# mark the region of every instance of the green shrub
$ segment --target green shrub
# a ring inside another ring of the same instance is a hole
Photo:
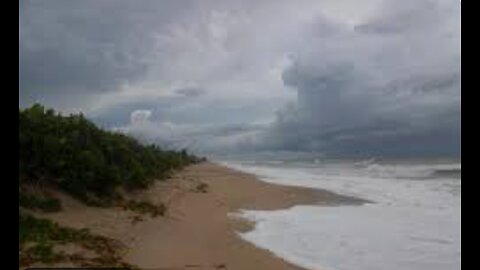
[[[43,263],[50,263],[58,261],[62,259],[63,258],[62,254],[54,252],[52,244],[50,244],[43,242],[41,242],[36,245],[33,246],[26,250],[25,249],[25,254],[29,255],[28,256],[28,259],[33,262],[35,261],[39,261]]]
[[[208,184],[204,183],[201,183],[197,185],[195,189],[196,192],[202,193],[206,193],[208,190]]]
[[[37,210],[41,210],[45,212],[56,212],[61,210],[61,204],[59,200],[54,198],[41,197],[36,195],[30,194],[28,194],[24,192],[20,192],[19,195],[19,206],[21,206],[30,209]]]
[[[19,110],[19,166],[20,184],[25,183],[45,184],[59,188],[87,203],[96,204],[107,204],[115,198],[115,191],[119,187],[123,187],[128,190],[148,187],[156,179],[165,179],[173,171],[202,160],[184,151],[165,151],[154,145],[142,145],[134,139],[125,135],[100,129],[81,114],[65,116],[56,113],[52,110],[47,110],[38,103],[24,110]]]
[[[124,208],[123,209],[132,211],[137,212],[141,214],[149,214],[152,216],[150,217],[164,216],[167,210],[165,205],[163,204],[155,205],[149,202],[143,201],[135,201],[131,200],[129,201],[124,202],[120,205]]]
[[[119,256],[119,244],[114,240],[101,236],[92,234],[87,229],[78,229],[63,227],[47,219],[37,218],[31,215],[25,213],[20,210],[19,215],[19,236],[20,266],[27,266],[36,262],[49,263],[63,261],[69,259],[62,253],[54,250],[54,246],[60,244],[73,244],[81,247],[86,250],[92,251],[98,256],[94,258],[76,258],[84,263],[87,263],[93,266],[125,266],[126,264],[121,261],[121,256]]]

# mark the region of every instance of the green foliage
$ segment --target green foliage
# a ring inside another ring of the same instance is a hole
[[[116,190],[120,187],[127,189],[147,188],[156,179],[165,179],[172,171],[201,160],[186,153],[186,151],[165,151],[154,145],[142,145],[134,139],[121,134],[103,130],[98,128],[81,114],[65,116],[55,113],[52,109],[47,110],[38,103],[24,110],[19,110],[19,167],[20,183],[32,183],[57,187],[90,204],[107,204],[117,197]]]
[[[54,252],[52,244],[48,244],[44,242],[41,242],[36,245],[34,245],[31,247],[25,250],[24,253],[28,256],[28,260],[33,262],[38,261],[45,263],[51,263],[62,260],[63,257],[62,254]]]
[[[61,227],[57,224],[47,219],[37,218],[31,215],[24,213],[20,210],[19,217],[19,241],[20,245],[29,242],[38,242],[45,243],[54,241],[55,242],[63,243],[74,242],[86,239],[89,235],[87,230],[79,230],[68,228]]]
[[[128,210],[140,213],[141,214],[149,214],[153,218],[159,216],[164,216],[166,212],[166,207],[164,204],[156,205],[146,201],[135,201],[132,200],[124,202],[121,206],[126,210]]]
[[[19,194],[19,206],[30,209],[37,210],[41,210],[45,212],[56,212],[61,210],[61,204],[59,200],[53,198],[43,197],[37,195],[29,194],[25,192],[20,191]]]
[[[208,184],[205,183],[201,183],[197,185],[195,189],[196,192],[203,193],[207,193],[208,189]]]
[[[119,243],[112,239],[90,233],[88,230],[63,227],[47,219],[38,218],[20,211],[19,216],[19,232],[20,262],[20,266],[28,266],[35,262],[50,263],[65,261],[74,261],[83,265],[90,266],[129,266],[121,261],[120,251],[121,247]],[[58,245],[73,244],[86,250],[94,252],[98,256],[93,258],[84,258],[77,254],[66,254],[60,251],[57,251],[53,248]]]

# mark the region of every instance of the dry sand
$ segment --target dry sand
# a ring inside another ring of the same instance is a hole
[[[243,220],[232,218],[227,214],[243,209],[255,209],[270,210],[286,208],[299,204],[350,203],[361,202],[356,199],[337,195],[330,192],[305,188],[276,185],[258,181],[254,176],[207,162],[191,166],[176,174],[168,181],[156,183],[151,189],[131,195],[132,198],[166,203],[168,207],[167,216],[154,218],[144,217],[142,221],[134,222],[134,213],[116,208],[98,208],[88,207],[64,195],[62,199],[64,208],[62,212],[43,215],[64,225],[79,228],[88,228],[93,232],[120,240],[127,247],[124,254],[126,261],[143,269],[227,269],[231,270],[268,269],[303,269],[287,262],[269,252],[242,240],[236,233],[251,229],[253,225]],[[203,183],[208,186],[205,193],[196,190],[197,186]]]

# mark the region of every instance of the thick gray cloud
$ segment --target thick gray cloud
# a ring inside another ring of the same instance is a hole
[[[120,90],[123,85],[139,81],[145,76],[152,64],[151,54],[154,50],[155,33],[178,16],[187,16],[188,6],[192,5],[190,1],[162,1],[162,6],[156,1],[143,1],[140,5],[131,1],[94,1],[90,0],[82,1],[44,0],[35,1],[25,0],[20,6],[20,19],[19,23],[20,35],[20,82],[20,104],[28,104],[36,100],[62,107],[62,103],[80,104],[85,109],[84,103],[95,97],[95,94]]]
[[[334,154],[426,154],[460,153],[460,12],[458,3],[443,1],[386,1],[377,16],[353,28],[320,35],[312,40],[304,50],[300,50],[292,65],[283,72],[283,79],[286,84],[296,89],[298,93],[298,105],[283,112],[266,139],[273,149],[278,148],[301,151],[319,151]]]
[[[203,95],[205,92],[205,90],[204,89],[196,88],[183,88],[175,90],[175,93],[188,97],[195,97]]]
[[[64,111],[79,109],[104,127],[117,129],[154,142],[206,152],[263,151],[314,151],[332,154],[436,154],[459,153],[460,146],[460,2],[448,0],[369,0],[361,1],[315,0],[215,1],[72,1],[39,0],[20,2],[20,106],[27,105],[36,100]]]

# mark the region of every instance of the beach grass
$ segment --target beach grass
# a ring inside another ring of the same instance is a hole
[[[74,261],[85,266],[126,266],[127,264],[122,261],[120,252],[122,249],[118,241],[102,236],[93,234],[87,229],[76,229],[61,226],[54,222],[48,219],[39,218],[24,212],[20,208],[19,217],[19,244],[20,250],[19,255],[20,265],[25,267],[39,262],[49,264],[70,261]],[[56,247],[67,245],[72,244],[77,246],[81,249],[93,252],[96,256],[89,258],[84,257],[79,254],[70,254],[57,249]]]

